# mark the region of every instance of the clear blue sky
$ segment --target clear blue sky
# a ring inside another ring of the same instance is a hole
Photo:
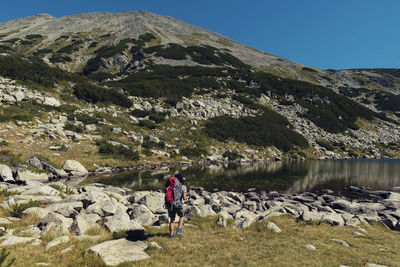
[[[222,34],[247,45],[275,55],[283,57],[296,62],[324,69],[363,68],[383,67],[392,68],[400,68],[400,0],[394,0],[239,0],[143,0],[139,1],[133,0],[69,0],[63,1],[51,0],[9,0],[1,4],[0,17],[0,22],[42,13],[47,13],[57,17],[86,12],[105,11],[109,12],[147,10],[158,14],[171,16],[184,21]]]

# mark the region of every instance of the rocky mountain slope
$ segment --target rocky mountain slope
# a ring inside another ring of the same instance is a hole
[[[57,18],[45,14],[0,23],[0,113],[1,161],[13,166],[19,166],[32,155],[39,155],[59,168],[66,158],[78,159],[90,170],[106,166],[137,165],[151,162],[201,160],[246,160],[284,158],[319,158],[398,157],[400,149],[399,119],[400,115],[400,72],[395,69],[321,70],[295,63],[248,47],[216,33],[190,25],[170,17],[164,17],[144,11],[112,13],[89,13]]]

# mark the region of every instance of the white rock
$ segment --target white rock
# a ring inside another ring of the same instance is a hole
[[[271,222],[270,221],[267,225],[267,229],[274,231],[276,233],[281,233],[282,231],[275,223]]]
[[[144,250],[149,246],[144,242],[140,241],[136,242],[129,241],[125,239],[119,239],[117,240],[107,241],[92,247],[88,251],[89,253],[93,253],[98,256],[103,260],[106,265],[116,266],[124,262],[136,261],[151,258]]]
[[[61,244],[69,242],[70,240],[69,236],[63,236],[59,237],[53,240],[48,243],[47,244],[45,249],[46,251],[52,248],[53,247],[57,246]]]
[[[306,244],[305,247],[306,248],[310,250],[315,250],[316,249],[314,245],[310,244]]]
[[[56,99],[53,97],[45,97],[43,104],[51,106],[58,107],[61,105],[60,101]]]
[[[88,173],[88,172],[84,166],[79,162],[75,160],[67,160],[63,165],[62,169],[66,171],[66,172],[70,172],[79,175],[87,175]]]
[[[0,164],[0,177],[3,181],[7,182],[10,181],[14,181],[12,171],[8,166],[4,164]]]

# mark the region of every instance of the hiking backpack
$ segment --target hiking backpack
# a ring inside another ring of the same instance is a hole
[[[177,178],[176,177],[173,177],[169,178],[165,185],[164,192],[165,190],[165,204],[166,208],[170,209],[174,206],[178,206],[180,202],[179,199],[180,198],[182,189],[181,188],[181,184]]]

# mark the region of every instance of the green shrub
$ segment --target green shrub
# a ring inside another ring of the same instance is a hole
[[[9,196],[16,195],[20,195],[20,192],[16,191],[12,191],[5,189],[1,189],[0,191],[0,195],[3,196],[7,197]]]
[[[54,63],[71,62],[72,62],[72,58],[71,58],[68,56],[64,56],[57,54],[56,54],[49,58],[50,63],[51,62]]]
[[[386,120],[388,119],[359,104],[348,98],[336,93],[331,89],[316,85],[306,82],[281,78],[265,73],[257,72],[250,75],[248,79],[256,81],[260,86],[261,93],[270,94],[278,99],[285,99],[285,95],[292,95],[298,104],[307,109],[307,111],[303,116],[314,122],[318,126],[329,132],[335,133],[342,132],[348,129],[357,129],[356,121],[358,117],[364,118],[370,120],[379,116]]]
[[[114,145],[106,141],[100,141],[96,144],[99,146],[99,152],[100,154],[117,156],[121,157],[125,159],[137,161],[140,157],[138,152],[131,149],[129,149],[121,145]]]
[[[149,129],[155,129],[157,127],[156,123],[153,122],[148,120],[140,120],[139,122],[139,126],[143,127],[147,127]]]
[[[105,79],[110,79],[114,78],[114,75],[109,73],[103,72],[96,72],[91,74],[87,77],[93,80],[101,82],[102,81],[107,80]]]
[[[33,207],[40,207],[40,203],[37,201],[29,200],[29,202],[25,203],[17,204],[14,206],[12,211],[11,216],[20,218],[22,216],[22,212],[27,209]]]
[[[110,102],[117,105],[124,107],[131,107],[132,103],[125,95],[121,94],[114,90],[101,87],[91,84],[87,82],[78,82],[74,88],[74,94],[77,98],[85,100],[85,101],[94,103],[101,102]]]
[[[33,54],[34,55],[42,55],[44,54],[53,53],[53,50],[52,49],[44,48],[45,49],[40,49],[35,51]]]
[[[20,154],[15,154],[13,153],[9,150],[0,150],[0,162],[7,165],[13,166],[13,167],[18,165],[21,164],[25,164],[25,162],[22,158],[22,155]]]
[[[208,151],[205,148],[196,146],[192,147],[193,146],[188,146],[182,149],[181,148],[180,154],[189,158],[201,158],[199,157],[204,156],[208,155]]]
[[[329,142],[325,140],[317,140],[316,143],[322,147],[326,148],[327,150],[334,151],[335,149],[335,147]]]
[[[76,120],[81,122],[86,125],[87,124],[97,124],[99,120],[97,117],[91,116],[87,114],[83,113],[75,113],[73,114],[69,114],[67,118],[71,121]]]
[[[230,161],[234,160],[237,160],[243,158],[243,157],[238,151],[234,150],[230,151],[232,150],[228,150],[224,152],[223,157],[225,158],[227,157]]]
[[[66,80],[70,80],[72,79],[71,75],[64,71],[58,68],[51,67],[42,61],[38,59],[25,60],[17,56],[0,56],[0,76],[7,77],[18,80],[25,81],[31,81],[37,84],[47,87],[53,87],[57,81]]]
[[[64,127],[64,130],[67,130],[72,131],[77,133],[81,133],[85,130],[84,129],[83,127],[79,125],[75,125],[71,123],[66,123]]]
[[[250,117],[234,118],[227,116],[216,117],[208,121],[204,130],[207,135],[220,141],[225,142],[229,139],[232,139],[238,142],[243,142],[251,145],[264,146],[274,146],[286,152],[293,148],[293,146],[308,147],[309,145],[306,139],[298,133],[287,127],[289,124],[286,118],[279,114],[273,111],[265,109],[262,114],[255,117]]]
[[[29,40],[42,38],[45,37],[39,34],[28,34],[30,35],[26,35],[25,38],[26,39],[27,39]]]

